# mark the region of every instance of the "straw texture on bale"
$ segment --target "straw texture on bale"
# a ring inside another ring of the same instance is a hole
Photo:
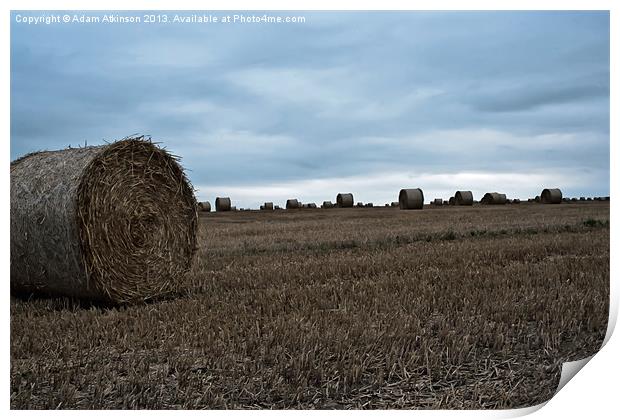
[[[159,148],[144,137],[133,137],[102,146],[32,153],[11,163],[10,236],[11,291],[66,296],[116,303],[132,303],[166,294],[173,290],[190,267],[196,250],[197,206],[192,187],[174,156]]]
[[[423,191],[418,188],[416,189],[401,189],[399,195],[399,205],[401,210],[419,209],[423,209],[424,198]]]
[[[562,201],[562,193],[560,189],[555,188],[553,189],[544,189],[540,196],[541,202],[544,204],[560,204]]]
[[[300,204],[298,200],[296,199],[288,199],[286,202],[286,209],[296,209],[300,208]]]
[[[352,193],[339,193],[336,198],[336,200],[338,207],[344,207],[342,208],[353,207],[354,205],[354,198]]]
[[[500,205],[506,204],[507,200],[505,194],[503,194],[495,192],[490,192],[485,194],[481,202],[481,203],[485,204]]]
[[[456,191],[455,195],[456,205],[463,206],[469,206],[473,205],[473,193],[470,191]]]

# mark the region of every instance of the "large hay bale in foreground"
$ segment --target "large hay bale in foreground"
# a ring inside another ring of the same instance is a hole
[[[231,199],[228,197],[217,197],[215,201],[216,212],[231,211],[233,210],[231,203]]]
[[[354,198],[352,193],[339,193],[336,198],[336,200],[338,207],[344,208],[353,207],[354,205]]]
[[[300,208],[300,204],[302,204],[296,199],[287,199],[286,204],[286,209],[296,209]]]
[[[399,193],[399,205],[401,210],[416,209],[423,209],[424,198],[423,191],[419,188],[415,189],[401,189]]]
[[[540,201],[544,204],[560,204],[562,201],[562,193],[560,189],[556,188],[552,189],[543,189],[543,190],[540,196]]]
[[[470,191],[462,191],[458,190],[460,191],[456,191],[455,196],[456,205],[463,206],[472,206],[473,204],[473,193]]]
[[[135,137],[102,146],[32,153],[11,163],[10,237],[11,292],[42,293],[117,303],[136,302],[166,294],[173,290],[190,267],[196,248],[197,206],[192,187],[175,158],[143,137]]]
[[[481,204],[494,205],[503,205],[507,203],[507,199],[505,194],[503,194],[495,192],[489,192],[484,195],[481,201]]]

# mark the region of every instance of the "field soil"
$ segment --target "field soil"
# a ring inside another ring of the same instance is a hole
[[[66,298],[11,297],[10,404],[13,409],[37,408],[156,409],[179,408],[404,408],[453,409],[518,408],[550,400],[557,388],[562,363],[590,356],[599,350],[606,332],[609,300],[610,258],[609,205],[608,201],[553,205],[523,203],[518,205],[426,208],[420,211],[379,208],[213,213],[200,215],[199,248],[193,269],[170,298],[135,306],[105,307]]]

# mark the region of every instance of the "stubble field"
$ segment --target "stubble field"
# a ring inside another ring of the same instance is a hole
[[[407,211],[388,208],[215,213],[200,216],[199,248],[194,267],[173,298],[131,307],[100,307],[60,298],[11,297],[11,408],[514,408],[537,404],[551,398],[559,381],[561,362],[590,356],[600,348],[607,328],[609,293],[609,202],[591,202],[574,204],[453,207]]]

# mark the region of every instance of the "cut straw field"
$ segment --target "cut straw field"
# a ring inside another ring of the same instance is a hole
[[[142,305],[103,307],[63,298],[11,297],[11,408],[514,408],[537,404],[551,398],[559,381],[561,362],[587,357],[598,351],[606,331],[609,296],[609,202],[590,202],[577,204],[440,207],[405,212],[394,208],[368,208],[235,212],[201,214],[195,265],[173,298]]]

